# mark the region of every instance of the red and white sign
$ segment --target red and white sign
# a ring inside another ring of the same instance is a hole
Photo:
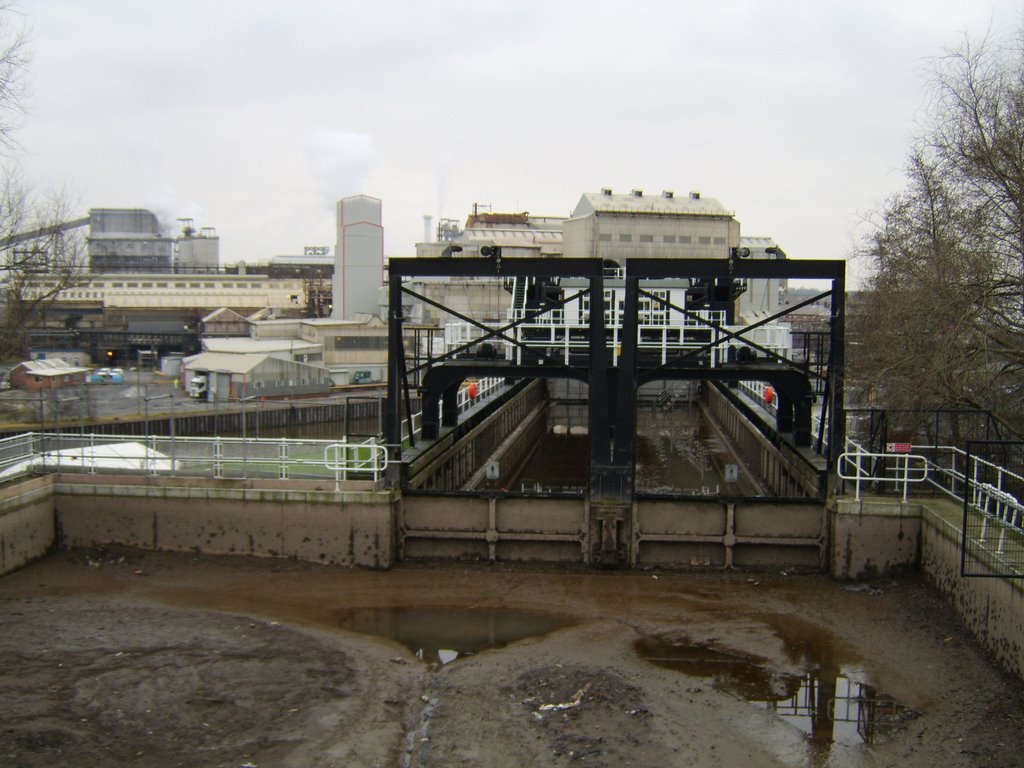
[[[913,448],[912,443],[886,443],[886,452],[888,453],[907,454],[912,452]]]

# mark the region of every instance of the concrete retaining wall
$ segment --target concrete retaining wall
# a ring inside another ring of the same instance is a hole
[[[52,482],[50,478],[36,478],[0,489],[0,575],[4,575],[46,555],[56,543],[56,529]]]
[[[820,571],[826,566],[826,520],[821,503],[739,503],[716,501],[643,499],[618,514],[616,537],[626,555],[620,565],[672,567],[797,567]],[[602,526],[591,525],[593,510],[585,500],[579,499],[407,495],[400,501],[398,529],[398,560],[432,559],[501,560],[527,560],[589,564],[601,546]]]
[[[771,494],[783,498],[823,498],[825,486],[824,477],[825,467],[823,459],[813,455],[808,449],[796,449],[785,442],[775,445],[758,431],[749,417],[722,393],[728,390],[714,386],[705,386],[703,390],[706,403],[706,412],[728,437],[736,453],[750,468],[754,469]]]
[[[970,631],[1004,668],[1024,679],[1024,587],[1019,580],[990,577],[961,577],[961,529],[953,525],[941,515],[923,505],[922,510],[922,527],[921,568],[928,578],[949,600]],[[980,564],[973,564],[971,570],[977,572],[984,570]]]
[[[66,475],[54,488],[60,546],[86,547],[98,544],[117,544],[150,549],[295,558],[308,561],[385,569],[394,563],[391,493],[366,491],[329,491],[302,488],[300,483],[291,482],[288,489],[249,487],[244,483],[192,487],[126,477],[96,479]]]
[[[916,502],[907,504],[895,499],[867,499],[837,498],[832,501],[831,571],[836,577],[844,579],[871,579],[918,568],[921,560],[921,520],[920,505]]]
[[[404,560],[444,558],[449,559],[503,561],[536,561],[582,563],[585,559],[586,503],[580,499],[454,497],[413,495],[404,497],[399,503],[398,526],[398,558]]]
[[[500,448],[503,453],[513,449],[502,444],[523,424],[543,414],[545,403],[545,386],[542,380],[535,380],[518,391],[502,395],[494,402],[483,402],[473,408],[479,410],[456,429],[443,427],[437,441],[428,441],[417,449],[405,451],[405,455],[414,455],[403,467],[406,479],[402,487],[415,490],[428,489],[440,492],[464,489],[478,481],[474,476]],[[521,435],[521,439],[531,439],[528,431]],[[519,453],[520,449],[514,449],[512,453]],[[468,431],[463,430],[472,424]]]
[[[827,520],[821,503],[779,502],[686,501],[643,499],[636,502],[635,551],[632,561],[638,565],[728,567],[792,567],[823,570],[826,563]]]
[[[1024,586],[1016,579],[961,576],[961,537],[959,504],[944,498],[913,500],[907,503],[889,499],[854,500],[841,498],[834,501],[831,556],[833,575],[839,578],[872,579],[906,570],[920,570],[935,587],[948,598],[968,629],[1005,669],[1024,679]],[[971,571],[984,571],[982,564],[971,563]]]

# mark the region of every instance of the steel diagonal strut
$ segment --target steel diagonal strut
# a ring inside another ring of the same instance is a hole
[[[490,339],[499,339],[528,354],[541,365],[493,366],[495,375],[507,377],[572,376],[589,384],[590,476],[588,485],[591,502],[621,509],[630,503],[634,492],[635,441],[637,389],[644,383],[658,377],[736,381],[750,378],[780,382],[780,404],[789,407],[789,415],[779,420],[779,427],[792,427],[796,443],[809,445],[811,388],[807,377],[821,374],[795,368],[792,362],[744,335],[831,295],[830,359],[825,373],[830,465],[834,465],[835,445],[842,445],[843,411],[841,379],[843,360],[844,263],[830,260],[683,259],[629,258],[625,264],[623,326],[617,364],[609,358],[604,317],[608,308],[603,289],[603,262],[598,259],[494,259],[399,259],[390,261],[389,403],[388,436],[393,445],[399,444],[399,392],[405,372],[395,356],[403,356],[401,299],[404,294],[443,310],[482,331],[482,336],[411,370],[450,368],[446,375],[425,376],[437,390],[449,387],[472,367],[487,370],[487,362],[453,364],[453,358],[471,346]],[[697,278],[725,282],[740,278],[781,278],[830,280],[833,289],[736,331],[640,289],[643,279]],[[404,276],[436,276],[571,278],[588,280],[589,287],[495,329],[400,285]],[[719,339],[653,368],[639,366],[639,300],[640,296],[694,320],[717,335]],[[589,294],[589,354],[585,360],[563,362],[515,337],[516,329]],[[769,362],[731,364],[718,370],[682,368],[685,361],[734,340],[760,352]]]
[[[416,373],[435,364],[454,358],[460,353],[469,349],[473,346],[493,338],[501,339],[519,348],[550,362],[557,367],[568,368],[560,361],[544,353],[539,353],[533,348],[506,334],[506,332],[564,306],[585,294],[582,290],[545,308],[528,312],[524,317],[499,328],[494,329],[441,303],[407,288],[403,288],[402,292],[450,314],[486,332],[483,336],[478,337],[411,369],[409,373]]]

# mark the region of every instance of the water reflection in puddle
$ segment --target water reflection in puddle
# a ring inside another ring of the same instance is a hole
[[[731,693],[768,711],[805,734],[816,766],[827,765],[834,745],[852,747],[883,740],[915,716],[915,712],[865,682],[856,668],[836,663],[828,654],[817,658],[805,647],[801,649],[801,658],[808,671],[795,674],[772,670],[766,659],[698,644],[648,636],[637,641],[634,648],[641,657],[661,667],[710,680],[716,689]]]
[[[395,608],[368,608],[347,610],[338,615],[338,626],[347,630],[391,639],[410,649],[419,658],[430,663],[447,664],[462,656],[473,654],[483,650],[503,647],[511,643],[531,637],[542,636],[573,623],[566,617],[540,613],[491,609],[457,609],[418,607],[399,607]]]

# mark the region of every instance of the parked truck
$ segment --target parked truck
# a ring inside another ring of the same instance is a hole
[[[188,389],[188,393],[192,398],[201,399],[206,399],[209,387],[208,375],[204,373],[199,373],[192,376],[189,382]]]

